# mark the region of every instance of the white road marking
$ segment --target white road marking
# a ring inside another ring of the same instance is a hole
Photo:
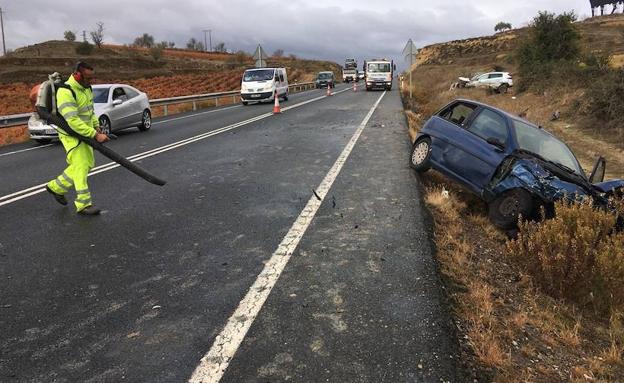
[[[234,124],[172,143],[140,153],[128,157],[129,160],[133,162],[154,156],[204,139],[210,137],[238,128],[274,115],[269,112]],[[0,207],[29,197],[41,193],[45,191],[46,182],[17,192],[0,197]],[[111,170],[120,166],[114,162],[110,162],[93,168],[89,175],[90,176]],[[307,104],[329,97],[324,95],[281,109],[284,111],[300,107]],[[335,93],[338,94],[350,89],[346,89]]]
[[[366,125],[386,93],[384,92],[370,110],[344,149],[316,190],[320,200],[313,195],[269,260],[235,311],[231,316],[207,353],[201,360],[188,382],[193,383],[215,383],[219,382],[256,317],[313,219],[317,211],[348,158]]]
[[[35,147],[24,149],[19,150],[5,153],[0,154],[0,157],[9,155],[14,154],[20,153],[33,150],[39,149],[50,146],[55,145],[53,144],[44,144],[46,145],[42,145]]]

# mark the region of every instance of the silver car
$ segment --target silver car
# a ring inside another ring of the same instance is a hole
[[[102,132],[107,134],[116,131],[132,127],[137,127],[142,131],[146,131],[150,129],[151,125],[151,111],[148,98],[146,94],[131,86],[122,84],[99,84],[93,86],[94,104],[95,112],[98,117]],[[53,126],[47,125],[44,121],[40,120],[35,112],[28,122],[28,127],[31,139],[35,140],[40,143],[47,143],[59,137]]]

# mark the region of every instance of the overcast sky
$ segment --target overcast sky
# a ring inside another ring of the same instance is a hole
[[[82,30],[93,30],[97,21],[103,21],[105,28],[105,43],[127,44],[144,32],[152,34],[156,40],[174,41],[177,47],[184,47],[189,38],[204,39],[203,29],[212,29],[213,46],[223,41],[228,49],[252,52],[259,42],[269,54],[280,48],[299,57],[325,59],[343,63],[345,57],[355,57],[360,60],[373,57],[387,57],[398,58],[407,40],[411,37],[418,47],[437,42],[492,34],[494,25],[500,21],[511,22],[514,26],[523,26],[541,10],[556,12],[574,10],[582,17],[591,13],[588,0],[481,0],[470,3],[451,0],[410,1],[366,0],[355,1],[303,0],[264,1],[236,0],[56,0],[0,0],[0,6],[3,10],[7,48],[12,49],[51,39],[62,39],[64,30],[73,30],[81,39]]]

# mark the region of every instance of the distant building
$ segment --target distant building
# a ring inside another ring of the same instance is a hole
[[[622,4],[622,11],[624,14],[624,0],[620,0],[616,1],[612,0],[590,0],[590,3],[592,11],[592,17],[596,16],[595,11],[599,7],[601,16],[605,14],[605,6],[609,5],[613,6],[610,14],[615,14],[618,9],[618,4]]]

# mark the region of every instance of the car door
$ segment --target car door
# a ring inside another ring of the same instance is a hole
[[[475,190],[481,191],[488,184],[499,165],[509,153],[511,136],[507,120],[504,116],[492,109],[481,107],[475,112],[476,116],[464,127],[463,144],[460,148],[460,153],[455,157],[456,161],[453,165],[453,169],[465,178]],[[501,146],[489,142],[490,139],[495,139]]]
[[[129,126],[131,120],[132,110],[131,106],[128,102],[128,98],[122,86],[113,87],[112,96],[112,100],[113,104],[111,114],[111,124],[112,128],[116,130],[125,128]],[[114,104],[116,100],[121,100],[121,104],[115,105]]]
[[[492,73],[488,75],[488,84],[490,87],[497,88],[499,87],[502,79],[502,73]]]
[[[138,91],[128,86],[124,86],[123,88],[125,92],[128,99],[127,101],[130,113],[129,116],[128,125],[135,126],[133,125],[138,125],[141,121],[143,110],[143,106],[141,103],[140,95]]]
[[[278,94],[282,95],[282,96],[286,94],[287,89],[285,86],[286,80],[285,82],[284,70],[282,69],[278,69],[276,72],[277,76],[278,74],[279,82],[279,89]]]

